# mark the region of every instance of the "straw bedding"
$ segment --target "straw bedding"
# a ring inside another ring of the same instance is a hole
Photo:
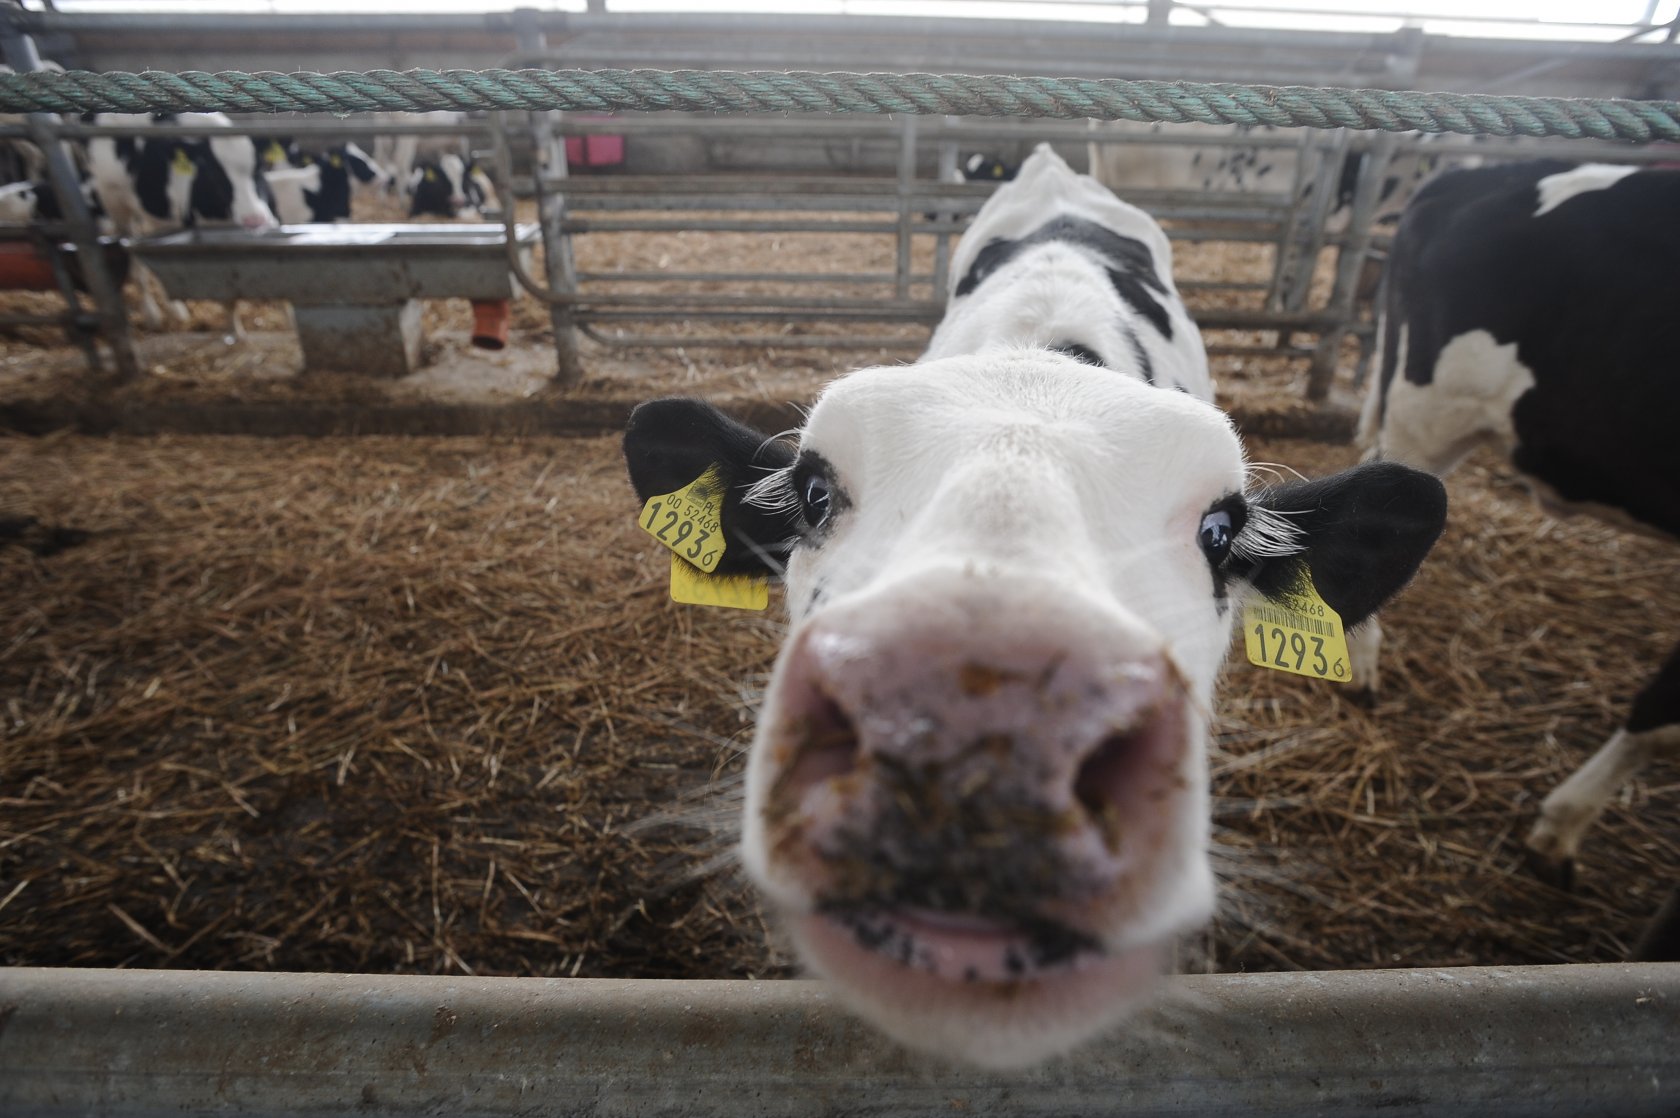
[[[36,555],[28,533],[0,549],[0,728],[0,963],[694,977],[783,973],[752,904],[731,872],[701,873],[725,848],[730,786],[780,627],[764,617],[673,606],[664,596],[664,562],[637,530],[614,441],[99,439],[0,440],[0,512],[91,534],[56,554]],[[1332,687],[1234,664],[1220,705],[1217,826],[1231,889],[1206,955],[1220,969],[1582,961],[1616,959],[1663,891],[1680,851],[1680,766],[1666,761],[1629,787],[1591,838],[1573,896],[1539,885],[1521,870],[1517,841],[1541,795],[1597,745],[1680,627],[1680,552],[1589,522],[1545,519],[1499,465],[1482,462],[1453,479],[1453,528],[1387,621],[1391,634],[1387,693],[1369,712]],[[1312,472],[1345,462],[1344,449],[1272,442],[1253,454]]]
[[[615,440],[59,438],[0,443],[0,963],[664,977],[775,975],[789,971],[728,859],[733,799],[753,706],[781,632],[774,618],[672,606],[662,556],[637,530]],[[1680,630],[1680,549],[1593,523],[1542,516],[1507,468],[1484,456],[1452,478],[1452,526],[1418,580],[1387,615],[1387,688],[1373,711],[1333,687],[1233,663],[1219,704],[1216,824],[1227,887],[1224,913],[1190,965],[1236,970],[1593,961],[1619,958],[1680,865],[1680,761],[1661,761],[1619,796],[1589,840],[1573,895],[1538,884],[1521,869],[1520,842],[1539,798],[1599,745]],[[907,353],[607,350],[588,345],[589,393],[730,392],[798,400],[838,368]],[[609,235],[579,241],[582,268],[719,270],[766,265],[761,242],[742,236]],[[843,250],[817,239],[773,257],[789,270],[863,270],[890,262],[890,240]],[[1187,246],[1180,275],[1264,276],[1265,259],[1249,246]],[[1315,474],[1351,463],[1351,449],[1270,440],[1251,444],[1251,457]],[[1222,390],[1285,399],[1299,370],[1219,358]],[[39,360],[33,336],[0,344],[12,369]],[[520,326],[540,332],[541,310],[524,302]]]

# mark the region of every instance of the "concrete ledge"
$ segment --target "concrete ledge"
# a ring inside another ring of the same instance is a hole
[[[639,399],[555,399],[497,404],[470,404],[431,402],[344,402],[148,401],[114,402],[65,400],[0,402],[0,433],[38,435],[66,429],[88,434],[224,434],[274,437],[368,435],[557,435],[590,436],[620,432]],[[1294,437],[1335,444],[1350,443],[1355,428],[1356,414],[1342,407],[1308,408],[1252,410],[1236,406],[1228,412],[1243,434],[1258,437]],[[779,431],[799,426],[804,420],[795,406],[761,399],[712,398],[711,403],[764,430]],[[646,398],[673,393],[650,391]]]
[[[1136,1026],[1044,1070],[1005,1076],[941,1066],[905,1054],[838,1012],[820,985],[803,982],[682,982],[0,969],[0,1114],[205,1114],[696,1115],[1276,1115],[1664,1115],[1680,1114],[1680,963],[1191,977],[1172,979],[1164,1004]]]

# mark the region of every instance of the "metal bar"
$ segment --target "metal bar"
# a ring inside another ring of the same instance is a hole
[[[556,382],[563,387],[573,387],[582,380],[583,373],[574,309],[559,299],[577,292],[576,268],[570,235],[563,229],[566,216],[566,195],[561,189],[551,189],[549,180],[567,180],[570,171],[564,143],[552,131],[556,113],[528,113],[533,160],[532,175],[543,239],[544,272],[550,317],[556,352]],[[508,222],[514,209],[512,190],[512,161],[507,144],[507,112],[496,114],[495,157]],[[547,39],[538,11],[524,8],[513,15],[520,51],[547,51]],[[549,163],[546,173],[540,163],[545,155]]]
[[[122,125],[99,125],[65,122],[56,127],[61,136],[80,139],[101,137],[192,138],[216,137],[229,135],[288,136],[295,138],[346,138],[370,134],[391,135],[448,136],[468,135],[488,137],[492,130],[488,122],[471,121],[458,125],[388,123],[364,117],[365,124],[329,124],[286,118],[280,124],[271,119],[259,121],[236,120],[229,126],[166,124]],[[0,135],[12,135],[12,128],[0,129]]]
[[[896,197],[897,219],[895,254],[895,293],[901,299],[908,298],[910,282],[910,261],[912,230],[911,197],[915,177],[917,149],[917,115],[905,115],[900,122],[900,150],[895,193]]]
[[[1338,256],[1335,279],[1327,308],[1338,323],[1320,336],[1309,373],[1306,395],[1310,402],[1327,400],[1339,358],[1342,339],[1346,333],[1345,325],[1354,319],[1358,281],[1368,252],[1371,235],[1371,219],[1379,201],[1394,147],[1387,133],[1377,137],[1368,152],[1356,188],[1349,221],[1350,237]]]
[[[799,284],[826,283],[864,285],[892,285],[895,277],[889,273],[868,274],[856,273],[734,272],[674,273],[668,272],[579,272],[579,282],[686,283],[753,282]],[[930,283],[934,279],[930,274],[918,273],[911,276],[912,283]]]
[[[587,310],[610,308],[646,308],[679,318],[695,308],[772,308],[778,313],[809,310],[842,310],[860,312],[879,312],[896,317],[931,314],[936,317],[943,311],[943,300],[910,301],[907,288],[893,305],[884,304],[878,299],[855,299],[833,296],[800,297],[776,293],[754,294],[665,292],[650,294],[575,292],[565,296],[563,302]]]
[[[729,282],[802,284],[889,285],[895,281],[891,274],[784,272],[592,272],[578,272],[579,282],[668,284],[675,283],[725,283]],[[1187,279],[1176,281],[1179,292],[1205,291],[1265,291],[1268,285],[1262,282]],[[928,273],[912,273],[911,284],[931,284],[938,290],[944,290],[936,275]]]
[[[933,325],[945,311],[943,302],[926,301],[898,304],[864,304],[840,307],[768,307],[769,299],[755,306],[715,306],[690,308],[666,302],[640,309],[616,307],[605,300],[591,305],[596,309],[578,310],[578,318],[594,322],[639,321],[674,318],[703,320],[770,321],[785,322],[796,314],[804,322],[839,321],[902,321]],[[1284,329],[1318,332],[1338,327],[1339,321],[1327,312],[1276,313],[1263,311],[1210,309],[1195,312],[1196,321],[1203,330],[1261,330]]]
[[[767,309],[762,305],[749,308],[699,308],[663,307],[643,309],[593,309],[576,311],[578,321],[601,322],[645,322],[656,319],[673,319],[786,322],[793,316],[788,308]],[[838,321],[903,322],[930,326],[938,320],[944,307],[930,304],[900,306],[876,306],[857,308],[812,308],[800,310],[796,317],[803,323]]]
[[[913,1058],[841,1012],[821,984],[806,982],[704,982],[13,968],[0,971],[5,1033],[0,1049],[0,1112],[35,1115],[356,1115],[394,1113],[728,1116],[735,1118],[822,1114],[1207,1115],[1600,1116],[1672,1118],[1680,1103],[1680,965],[1622,964],[1177,977],[1167,983],[1159,1008],[1065,1061],[1027,1072],[992,1073]]]
[[[951,232],[944,227],[956,227],[955,214],[950,210],[941,208],[936,211],[935,223],[941,228],[936,236],[933,283],[936,293],[944,293],[949,285],[949,271],[953,246]],[[936,140],[936,180],[941,184],[961,179],[961,175],[957,168],[958,146],[954,140],[941,138]],[[945,124],[955,123],[958,118],[948,115],[942,119]]]
[[[922,350],[925,346],[925,339],[870,335],[680,335],[604,334],[585,324],[579,326],[580,332],[601,344],[621,348],[772,348],[795,349],[895,348]]]
[[[127,313],[120,289],[108,269],[96,224],[81,190],[80,179],[69,153],[53,131],[58,119],[51,114],[31,113],[25,117],[31,137],[46,159],[49,178],[72,243],[76,246],[85,284],[95,304],[99,331],[109,345],[119,381],[129,381],[137,378],[141,370],[128,328]],[[20,72],[40,70],[40,59],[32,39],[19,33],[15,23],[0,23],[0,42],[7,65]],[[90,346],[85,349],[91,373],[102,373],[97,347]],[[72,297],[67,310],[74,314],[79,308]]]

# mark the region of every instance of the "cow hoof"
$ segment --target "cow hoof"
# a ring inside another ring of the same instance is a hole
[[[1572,892],[1575,884],[1575,862],[1573,858],[1546,854],[1529,848],[1525,850],[1525,859],[1530,872],[1540,881],[1564,892]]]

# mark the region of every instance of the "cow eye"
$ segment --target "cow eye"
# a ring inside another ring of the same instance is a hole
[[[1210,564],[1217,568],[1224,562],[1230,552],[1234,535],[1233,522],[1230,512],[1223,510],[1213,510],[1203,515],[1198,534],[1198,541]]]
[[[830,509],[830,486],[828,480],[820,474],[814,473],[806,477],[801,488],[801,494],[803,513],[808,525],[814,528],[821,525],[828,517]]]

